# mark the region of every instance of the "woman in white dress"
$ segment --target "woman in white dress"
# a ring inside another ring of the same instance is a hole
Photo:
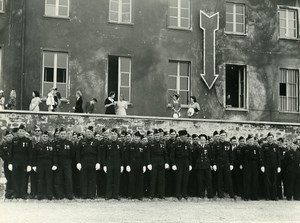
[[[128,107],[128,104],[124,99],[123,95],[120,95],[120,99],[119,100],[116,104],[116,109],[117,107],[116,114],[117,115],[122,116],[126,116],[126,111]]]
[[[33,97],[30,104],[29,109],[30,111],[39,112],[40,110],[39,105],[41,102],[40,96],[38,91],[33,91],[32,95]]]

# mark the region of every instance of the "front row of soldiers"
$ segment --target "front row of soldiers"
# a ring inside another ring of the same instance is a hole
[[[300,137],[296,142],[285,148],[275,144],[273,134],[268,134],[267,141],[259,145],[251,134],[247,138],[246,143],[234,144],[226,140],[226,131],[215,132],[213,140],[209,142],[206,135],[195,136],[193,141],[190,141],[185,130],[178,131],[178,136],[174,130],[170,130],[167,138],[162,138],[159,130],[148,131],[146,138],[138,132],[134,133],[132,137],[125,132],[124,138],[120,139],[117,130],[113,129],[109,134],[107,130],[101,135],[94,133],[93,127],[87,127],[84,137],[80,140],[68,141],[66,129],[61,128],[59,136],[50,141],[48,132],[42,132],[38,127],[35,131],[35,135],[30,139],[26,134],[25,126],[21,125],[14,136],[11,132],[7,131],[4,142],[1,146],[0,155],[4,162],[4,169],[7,180],[6,189],[6,198],[17,198],[26,199],[28,183],[30,181],[31,188],[30,192],[31,198],[46,199],[64,199],[62,198],[73,199],[74,195],[83,199],[92,199],[103,196],[107,199],[120,199],[120,195],[134,199],[141,199],[146,196],[150,198],[170,196],[187,199],[189,195],[212,198],[216,196],[223,199],[226,193],[235,200],[237,194],[245,200],[256,200],[262,197],[258,190],[263,190],[265,200],[278,200],[278,186],[283,179],[285,194],[288,200],[300,200]],[[241,185],[236,193],[236,182],[241,182]]]

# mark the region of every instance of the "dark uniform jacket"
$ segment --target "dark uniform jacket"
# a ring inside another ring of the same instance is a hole
[[[118,141],[108,141],[104,146],[103,161],[103,165],[108,167],[115,168],[119,168],[124,165],[124,151],[122,147],[122,143]]]
[[[177,165],[177,162],[183,160],[187,160],[189,163],[189,165],[192,165],[191,147],[191,146],[192,145],[186,142],[177,141],[172,144],[172,146],[173,148],[171,152],[170,159],[170,164],[173,165]]]
[[[262,145],[261,150],[261,156],[262,166],[271,166],[280,167],[281,165],[280,150],[277,144],[271,143],[266,143]]]
[[[45,160],[46,161],[51,161],[55,167],[56,165],[57,167],[57,159],[56,152],[54,146],[55,145],[51,142],[49,142],[43,143],[45,142],[40,142],[35,145],[35,146],[33,158],[33,166],[37,166],[37,162]]]
[[[21,138],[19,137],[17,137],[12,140],[12,144],[10,148],[10,150],[8,154],[8,160],[9,164],[15,163],[16,164],[20,164],[28,166],[29,165],[30,167],[32,160],[32,152],[33,152],[32,148],[32,144],[31,140],[25,137]]]
[[[195,162],[194,168],[197,169],[206,169],[210,168],[211,165],[214,165],[213,156],[212,150],[210,146],[206,144],[206,145],[203,146],[199,144],[198,145],[194,147],[194,152],[193,154]]]
[[[11,146],[11,142],[5,142],[1,145],[0,146],[0,159],[1,157],[3,161],[6,162],[8,161],[8,154]]]
[[[161,141],[152,141],[148,143],[147,148],[147,163],[152,165],[155,164],[161,164],[168,163],[168,155],[165,147],[165,143]]]
[[[296,151],[292,150],[290,150],[285,153],[285,157],[284,157],[287,169],[287,171],[294,171],[298,169],[296,168],[300,168],[300,151],[299,147]]]
[[[241,153],[241,165],[243,165],[247,162],[255,161],[259,164],[261,164],[260,155],[260,148],[258,146],[254,145],[245,145],[242,150]]]
[[[234,166],[236,167],[238,167],[242,164],[241,160],[242,152],[245,147],[245,145],[240,145],[236,146],[232,151],[233,151],[234,162]]]
[[[127,144],[126,149],[126,165],[128,165],[132,167],[138,167],[145,166],[146,164],[146,156],[144,152],[144,146],[140,143],[130,142],[132,143]]]
[[[233,154],[232,150],[231,145],[230,143],[225,141],[223,142],[220,141],[213,144],[213,152],[215,160],[215,164],[218,166],[231,165],[233,165],[234,160],[233,159]]]
[[[90,139],[86,138],[81,140],[80,140],[77,146],[76,157],[77,163],[83,163],[81,162],[87,163],[91,163],[95,164],[97,163],[101,163],[101,156],[99,150],[100,150],[99,145],[99,141],[95,140],[97,139],[92,138]]]
[[[74,158],[75,154],[75,150],[72,142],[66,139],[62,140],[62,139],[55,142],[55,149],[57,156],[58,164],[61,165],[66,162],[71,163],[73,158]]]

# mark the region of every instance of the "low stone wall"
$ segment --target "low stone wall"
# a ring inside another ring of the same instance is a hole
[[[285,137],[290,139],[296,137],[300,132],[300,124],[290,123],[249,122],[237,122],[222,120],[184,119],[177,119],[157,117],[144,117],[128,116],[124,117],[105,115],[76,114],[72,113],[54,113],[42,112],[36,113],[25,111],[0,111],[0,139],[6,130],[18,127],[21,123],[25,124],[28,130],[33,130],[35,125],[40,126],[43,130],[52,131],[57,127],[65,127],[69,133],[74,131],[81,132],[88,126],[91,125],[95,127],[96,131],[100,131],[102,127],[109,128],[116,128],[128,130],[128,129],[137,130],[144,130],[144,131],[155,128],[161,128],[167,130],[171,128],[176,130],[185,129],[191,134],[196,133],[198,134],[203,133],[208,135],[212,135],[213,131],[223,129],[228,132],[228,137],[234,136],[246,136],[249,134],[253,134],[259,137],[266,136],[268,132],[272,132],[277,137]]]

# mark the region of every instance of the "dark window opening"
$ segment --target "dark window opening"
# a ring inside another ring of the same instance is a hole
[[[239,65],[226,65],[226,107],[229,108],[246,108],[246,75],[245,71],[246,71],[245,66]]]
[[[286,87],[286,83],[280,83],[280,96],[287,96]]]
[[[108,59],[108,93],[111,93],[109,92],[114,91],[116,95],[116,96],[115,100],[119,100],[117,99],[118,91],[118,58],[120,57],[116,56],[109,56]]]
[[[53,68],[49,68],[45,67],[44,70],[45,68],[44,73],[44,81],[47,82],[54,82],[54,70]]]

